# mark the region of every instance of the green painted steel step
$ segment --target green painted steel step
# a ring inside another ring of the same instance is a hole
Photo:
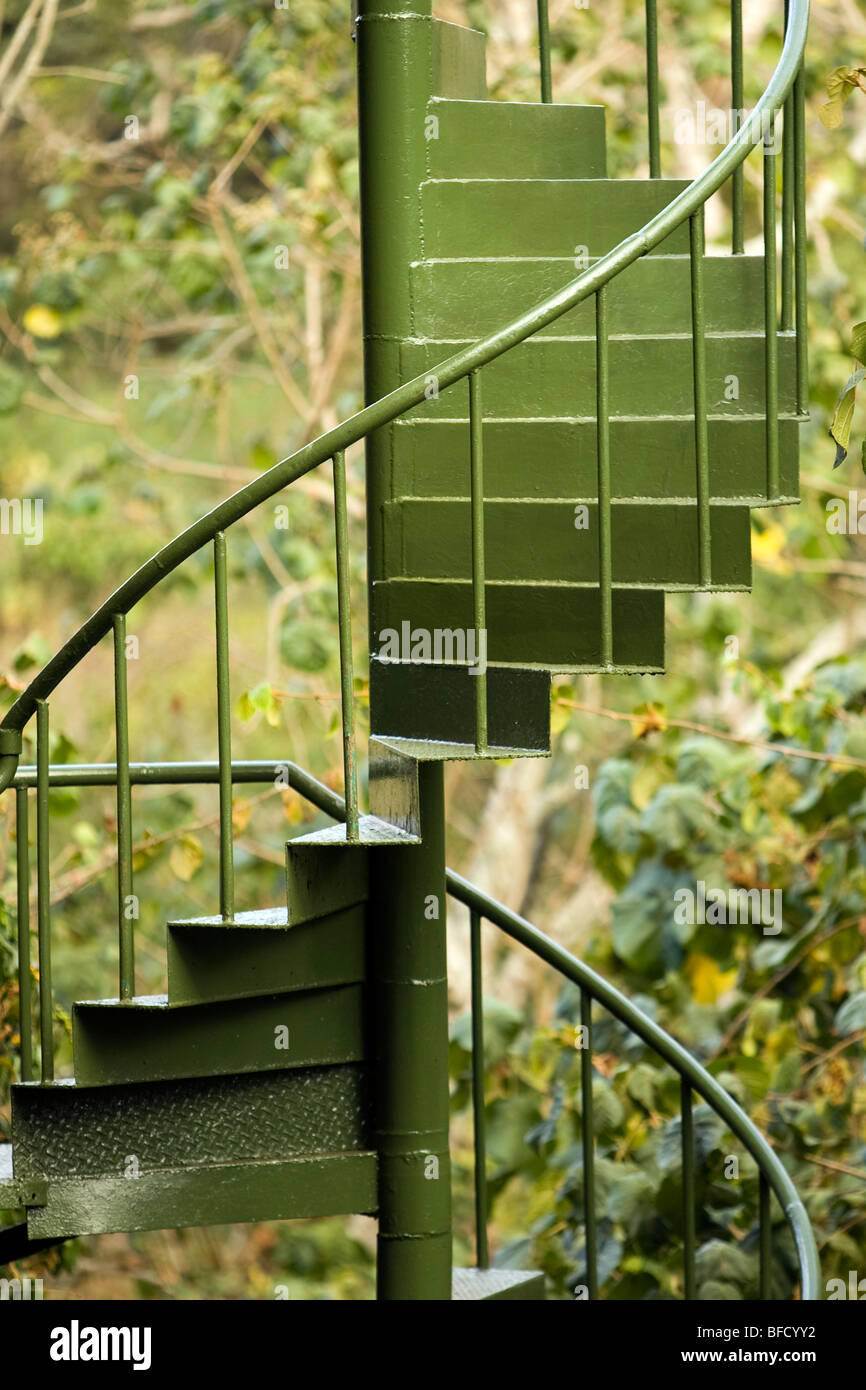
[[[689,185],[683,180],[540,179],[429,179],[421,187],[421,210],[425,258],[524,256],[559,257],[585,253],[588,258],[600,257],[640,229]],[[652,254],[686,253],[689,248],[689,231],[687,223],[668,236]]]
[[[595,416],[596,403],[596,347],[594,339],[537,337],[520,344],[482,369],[482,407],[484,415],[517,419]],[[693,414],[693,349],[690,335],[611,338],[609,345],[609,395],[611,416],[680,416]],[[765,341],[763,335],[710,334],[706,337],[707,407],[711,414],[737,416],[765,412]],[[405,380],[425,374],[456,349],[455,344],[435,341],[403,343],[400,356]],[[468,385],[463,380],[429,398],[412,412],[412,418],[468,418]],[[779,381],[779,410],[793,414],[796,409],[796,362],[794,333],[778,335]]]
[[[44,1203],[47,1191],[46,1182],[36,1179],[20,1179],[15,1175],[13,1160],[13,1147],[11,1143],[1,1143],[0,1148],[0,1211],[11,1211],[33,1205]]]
[[[358,984],[205,1004],[172,1004],[164,994],[127,1001],[111,1000],[77,1002],[73,1007],[74,1072],[78,1085],[91,1086],[256,1072],[360,1061],[365,1056],[363,991]]]
[[[245,1162],[229,1161],[189,1168],[167,1168],[141,1173],[136,1179],[114,1176],[53,1180],[48,1184],[45,1204],[29,1211],[27,1226],[30,1237],[57,1238],[81,1235],[272,1220],[315,1218],[354,1213],[375,1215],[377,1200],[377,1155],[372,1151],[360,1151]]]
[[[359,842],[347,843],[347,827],[343,823],[297,837],[286,844],[288,923],[290,927],[365,901],[369,893],[369,864],[367,851],[372,848],[417,843],[417,837],[375,816],[369,815],[360,817]],[[323,871],[322,851],[327,852],[327,872]]]
[[[446,759],[474,757],[477,679],[464,666],[436,666],[405,662],[383,664],[374,657],[370,662],[371,708],[374,712],[374,732],[409,757]],[[488,757],[547,756],[550,748],[550,680],[546,671],[516,668],[490,667],[487,672],[488,716]]]
[[[493,664],[535,665],[548,671],[595,670],[602,664],[601,613],[599,589],[563,584],[545,586],[490,583],[486,585],[488,661]],[[415,632],[431,633],[473,628],[472,585],[467,581],[437,581],[394,579],[377,582],[374,588],[373,658],[379,657],[385,630]],[[613,591],[613,667],[626,672],[661,672],[664,665],[664,593],[657,589]],[[389,729],[379,724],[376,732],[411,735],[397,726]],[[433,673],[447,668],[431,666]]]
[[[233,1163],[250,1163],[371,1148],[371,1092],[364,1066],[356,1064],[334,1066],[168,1081],[89,1087],[66,1081],[48,1084],[18,1083],[12,1087],[15,1178],[22,1181],[101,1177],[126,1178],[127,1174]]]
[[[520,421],[486,418],[484,424],[484,470],[486,498],[562,498],[597,495],[597,428],[593,418]],[[620,498],[671,498],[696,496],[694,419],[686,417],[658,419],[643,417],[611,420],[612,496]],[[469,497],[469,447],[466,421],[403,421],[393,427],[394,492],[403,497]],[[754,506],[766,504],[766,426],[763,416],[710,418],[708,426],[711,497],[716,501],[732,501]],[[790,418],[780,420],[780,501],[798,502],[799,424]]]
[[[443,259],[418,262],[409,267],[414,331],[418,338],[462,340],[487,335],[575,280],[585,267],[576,267],[573,255],[560,258]],[[656,335],[691,332],[691,273],[689,256],[657,255],[640,259],[610,281],[607,291],[609,333],[613,334]],[[704,256],[703,261],[706,328],[711,333],[764,332],[763,257],[743,256]],[[594,295],[540,331],[540,336],[595,336]]]
[[[545,1276],[541,1272],[506,1269],[455,1268],[452,1273],[452,1301],[539,1301],[545,1299]]]
[[[434,99],[428,105],[428,122],[426,131],[428,171],[432,178],[512,179],[517,178],[567,178],[596,179],[606,177],[605,112],[601,106]]]
[[[365,979],[365,911],[362,903],[289,929],[287,908],[237,914],[233,922],[226,923],[219,918],[202,918],[168,923],[167,934],[168,999],[174,1004],[202,1003],[358,983]]]
[[[711,583],[705,583],[701,574],[697,507],[689,501],[617,502],[611,508],[612,579],[617,586],[745,590],[751,586],[750,517],[748,508],[725,506],[711,508]],[[599,570],[598,506],[594,498],[577,501],[486,501],[484,508],[486,577],[491,581],[598,583]],[[385,566],[388,577],[469,580],[472,573],[471,511],[467,500],[415,500],[393,501],[385,505]]]

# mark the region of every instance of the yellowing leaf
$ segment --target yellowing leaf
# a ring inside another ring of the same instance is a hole
[[[186,833],[172,849],[169,860],[171,869],[180,880],[184,882],[190,881],[201,865],[204,856],[204,852],[201,844],[195,836]]]
[[[691,981],[693,998],[697,1004],[713,1004],[734,985],[738,972],[736,968],[728,971],[722,971],[714,960],[699,953],[690,953],[686,958],[685,967]]]
[[[786,534],[782,527],[775,523],[770,523],[762,531],[752,530],[752,552],[755,562],[763,568],[779,573],[787,573],[791,566],[781,558],[787,542]]]
[[[62,331],[62,319],[56,311],[43,304],[34,304],[25,313],[23,317],[23,324],[26,330],[36,337],[44,339],[52,339],[58,336]]]
[[[642,708],[636,711],[631,724],[633,738],[637,739],[643,737],[649,732],[658,731],[664,732],[667,728],[667,722],[664,712],[653,704],[648,704]]]

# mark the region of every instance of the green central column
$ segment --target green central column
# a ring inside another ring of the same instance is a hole
[[[451,1300],[451,1210],[449,1134],[448,1019],[443,769],[441,762],[419,764],[422,843],[386,848],[372,852],[369,914],[374,980],[374,1042],[379,1170],[378,1298],[390,1300]]]
[[[360,0],[356,36],[357,45],[365,401],[371,403],[401,384],[400,344],[411,335],[410,264],[422,257],[420,187],[425,177],[425,115],[433,84],[433,24],[430,0],[410,0],[405,9],[389,0]],[[368,569],[370,589],[370,651],[379,649],[372,583],[382,576],[382,507],[390,492],[391,426],[373,434],[366,442],[368,541]]]

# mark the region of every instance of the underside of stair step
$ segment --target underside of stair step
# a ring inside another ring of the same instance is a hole
[[[380,663],[375,657],[370,662],[371,706],[376,712],[377,725],[372,732],[410,756],[420,756],[414,749],[391,738],[452,746],[474,745],[477,680],[465,665],[427,665],[411,661]],[[488,757],[546,756],[550,747],[550,680],[546,671],[490,667],[487,671],[488,719]],[[436,757],[461,756],[439,747]]]
[[[518,498],[559,499],[597,496],[597,426],[593,417],[522,420],[484,416],[484,453],[485,497],[491,500]],[[695,498],[696,490],[695,429],[691,415],[676,417],[617,418],[611,421],[612,496],[617,499]],[[469,449],[468,420],[457,418],[450,420],[405,420],[393,427],[396,497],[469,497]],[[710,497],[714,502],[760,506],[767,505],[766,422],[761,413],[750,416],[711,416],[708,423]],[[799,423],[791,417],[780,419],[780,502],[798,502]]]
[[[483,370],[482,414],[514,419],[593,418],[596,407],[596,344],[592,338],[558,338],[532,337],[494,360]],[[687,416],[694,413],[693,343],[689,333],[649,337],[623,336],[609,341],[609,395],[611,416]],[[719,416],[752,416],[763,412],[765,404],[765,341],[762,333],[706,335],[706,370],[709,413]],[[401,370],[406,381],[433,371],[436,365],[469,341],[406,341],[400,349]],[[407,419],[469,419],[468,384],[462,381],[422,402]],[[795,336],[791,333],[778,334],[779,410],[792,415],[796,410]]]
[[[605,112],[602,106],[502,102],[486,100],[446,99],[435,97],[428,104],[427,165],[430,177],[495,179],[504,178],[560,178],[601,179],[606,175]]]
[[[421,186],[421,222],[424,229],[424,258],[524,256],[560,257],[581,254],[590,259],[599,258],[642,227],[689,186],[687,181],[660,179],[649,180],[567,179],[430,179]],[[690,248],[688,224],[671,233],[652,254],[686,254]]]
[[[616,586],[732,590],[745,590],[751,586],[751,536],[749,509],[727,506],[711,509],[711,575],[702,574],[698,510],[692,502],[667,500],[615,502],[611,515],[612,579]],[[563,501],[485,501],[485,574],[489,582],[597,584],[599,572],[599,516],[595,497]],[[385,563],[391,578],[470,580],[473,565],[470,502],[451,499],[412,499],[387,502],[384,521]]]
[[[419,261],[410,267],[410,286],[415,337],[445,340],[483,337],[570,284],[593,262],[575,264],[574,252],[557,257],[527,256],[444,258]],[[660,335],[692,332],[691,263],[688,255],[657,255],[640,259],[612,279],[606,290],[609,334],[616,335]],[[702,258],[706,323],[708,332],[737,334],[764,331],[763,257],[710,255]],[[540,331],[539,336],[595,336],[595,297],[591,295]]]
[[[599,588],[565,584],[538,585],[491,582],[486,585],[487,658],[493,667],[505,664],[556,672],[589,671],[604,665]],[[469,631],[473,626],[472,584],[468,581],[393,579],[374,585],[374,652],[371,662],[371,685],[376,680],[376,701],[397,684],[396,672],[405,666],[412,670],[424,670],[411,643],[407,654],[415,661],[381,663],[378,658],[386,633],[419,632],[429,634]],[[651,589],[614,589],[612,597],[613,669],[629,674],[660,672],[664,669],[664,592]],[[459,708],[468,722],[474,705],[475,678],[467,674],[460,684],[464,697]],[[488,670],[488,692],[491,718],[498,702],[490,693],[493,671]],[[460,667],[432,666],[434,689],[438,679],[435,673]],[[396,733],[398,728],[377,728],[376,733]],[[535,739],[522,742],[535,746]]]

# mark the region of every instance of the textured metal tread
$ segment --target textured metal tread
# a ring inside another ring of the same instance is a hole
[[[31,1205],[36,1205],[44,1201],[46,1188],[44,1182],[24,1179],[16,1179],[14,1174],[13,1155],[13,1145],[9,1143],[0,1144],[0,1210],[14,1210]]]
[[[16,1174],[26,1180],[123,1176],[131,1156],[142,1172],[225,1162],[255,1162],[317,1152],[337,1152],[369,1148],[371,1109],[365,1069],[358,1064],[174,1081],[88,1087],[65,1081],[52,1084],[20,1083],[11,1088]]]
[[[403,830],[398,826],[371,815],[361,815],[359,823],[359,841],[349,842],[347,838],[347,825],[340,823],[299,837],[288,842],[291,847],[302,846],[349,844],[353,847],[419,843],[419,837]]]
[[[452,1301],[533,1300],[544,1300],[544,1275],[537,1271],[502,1269],[455,1268],[452,1272]]]

